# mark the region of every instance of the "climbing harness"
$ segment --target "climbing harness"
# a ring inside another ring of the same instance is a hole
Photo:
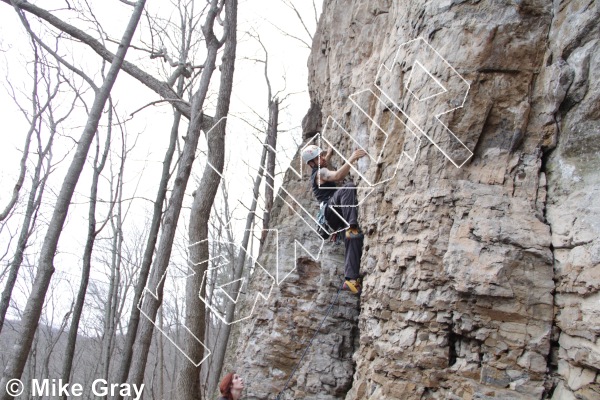
[[[326,201],[320,202],[319,210],[317,214],[317,225],[316,229],[318,234],[325,240],[330,239],[330,233],[333,229],[329,225],[325,216],[325,213],[328,206]]]
[[[329,306],[324,317],[321,321],[315,332],[309,341],[297,364],[295,366],[285,384],[282,390],[277,394],[276,400],[280,400],[280,397],[284,392],[299,366],[302,362],[304,358],[312,344],[313,341],[319,332],[323,324],[329,315],[332,309],[334,304],[336,303],[340,293],[343,287],[343,282],[338,290],[334,299]]]

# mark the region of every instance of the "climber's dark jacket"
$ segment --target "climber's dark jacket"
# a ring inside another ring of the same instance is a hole
[[[332,197],[335,192],[332,188],[336,188],[338,186],[333,182],[325,182],[320,185],[317,184],[316,179],[316,175],[320,169],[316,167],[312,169],[311,178],[311,182],[313,193],[315,197],[319,203],[326,202]]]

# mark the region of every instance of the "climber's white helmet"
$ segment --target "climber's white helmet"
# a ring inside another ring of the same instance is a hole
[[[310,161],[314,159],[322,153],[324,153],[322,149],[315,145],[310,145],[305,147],[302,151],[302,159],[304,163],[308,163]]]

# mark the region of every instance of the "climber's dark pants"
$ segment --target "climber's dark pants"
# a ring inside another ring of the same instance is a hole
[[[352,181],[337,189],[329,201],[327,210],[325,215],[329,225],[336,230],[342,229],[349,225],[353,225],[358,226],[358,218],[357,195],[356,186]],[[363,246],[363,238],[346,239],[344,230],[338,234],[344,235],[345,245],[345,275],[346,279],[355,279],[359,277],[360,263]],[[342,221],[336,213],[343,217]],[[329,208],[333,207],[334,211]]]

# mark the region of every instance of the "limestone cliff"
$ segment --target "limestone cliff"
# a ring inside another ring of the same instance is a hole
[[[376,188],[372,193],[361,191],[360,221],[367,234],[362,264],[366,279],[360,302],[344,291],[282,397],[292,399],[543,399],[600,399],[600,127],[600,3],[596,1],[507,0],[503,1],[455,0],[434,1],[330,0],[325,3],[308,66],[311,101],[310,126],[322,129],[322,136],[343,154],[360,145],[380,156],[359,162],[354,177],[359,185]],[[241,329],[236,368],[248,381],[247,399],[276,398],[334,296],[341,280],[343,248],[327,243],[317,261],[294,251],[295,239],[316,251],[321,244],[308,226],[302,224],[293,209],[315,209],[307,191],[307,172],[302,178],[289,171],[272,220],[280,236],[270,235],[263,264],[299,265],[281,285],[275,287],[267,304]],[[454,110],[439,117],[446,128],[432,125],[421,133],[412,127],[440,113],[420,104],[465,85],[456,75],[469,85],[463,104],[455,98],[435,106]],[[398,61],[397,53],[411,42],[401,55],[415,58],[418,51],[425,51],[420,64]],[[418,37],[426,44],[420,49],[411,46]],[[257,278],[251,284],[260,290],[262,282]],[[438,56],[445,61],[428,65]]]

